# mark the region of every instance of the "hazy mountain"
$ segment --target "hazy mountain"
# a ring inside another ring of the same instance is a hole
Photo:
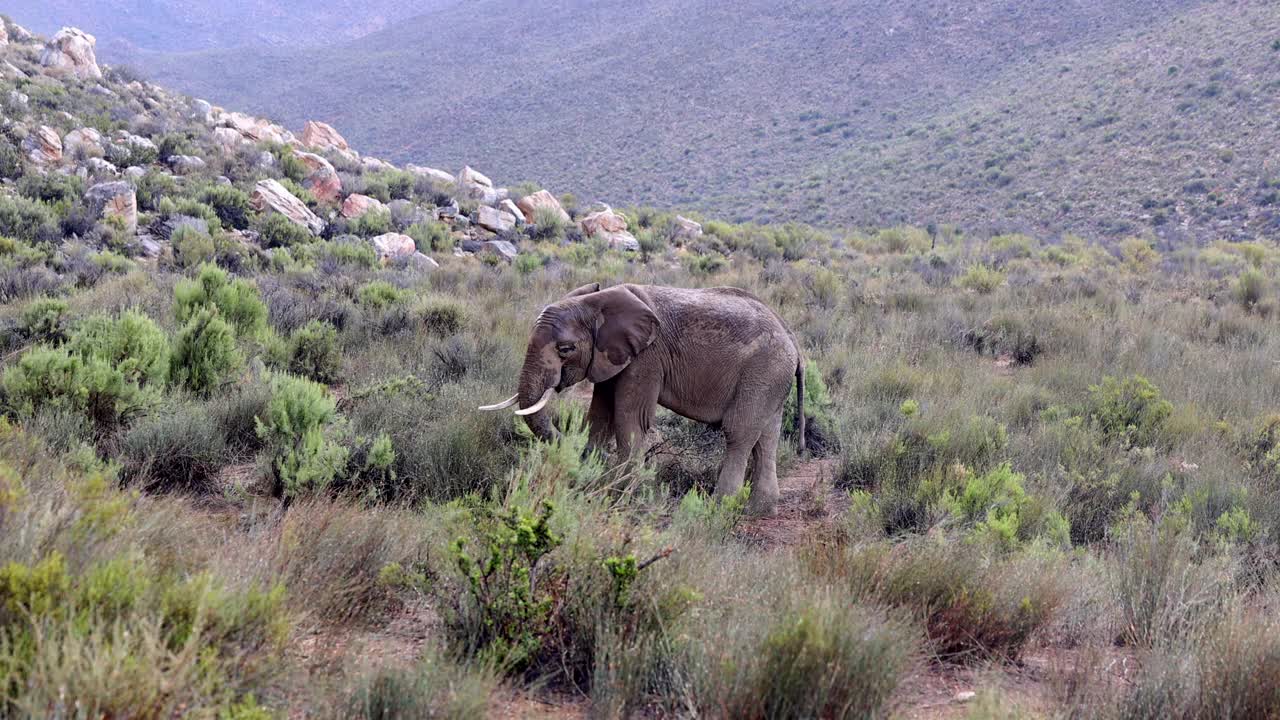
[[[330,121],[361,147],[396,160],[457,167],[466,162],[592,197],[626,198],[653,204],[712,208],[740,219],[799,219],[826,225],[947,222],[1045,231],[1234,233],[1270,222],[1263,189],[1280,141],[1275,129],[1280,16],[1266,0],[1034,0],[996,3],[975,0],[695,3],[668,0],[528,3],[511,0],[446,4],[357,41],[306,48],[144,55],[139,60],[157,79],[221,103],[269,114],[295,127],[308,117]]]
[[[8,0],[3,11],[35,32],[51,35],[64,25],[83,27],[97,36],[100,50],[128,60],[136,50],[180,52],[221,48],[265,46],[302,46],[354,39],[391,26],[396,21],[437,6],[455,3],[460,0],[360,0],[326,0],[322,2],[295,0],[268,2],[261,0]]]

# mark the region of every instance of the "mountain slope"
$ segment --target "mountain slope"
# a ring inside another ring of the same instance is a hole
[[[514,175],[592,196],[625,197],[653,204],[725,209],[737,219],[798,219],[830,225],[902,221],[1005,225],[1010,210],[1019,226],[1040,231],[1120,232],[1130,228],[1109,215],[1130,216],[1133,200],[1109,201],[1142,179],[1083,162],[1072,186],[1052,189],[1054,211],[1014,199],[1044,190],[1025,181],[1037,177],[1062,177],[1064,157],[1003,146],[1011,135],[1063,131],[1048,119],[1068,117],[1077,103],[1103,101],[1087,93],[1093,81],[1117,104],[1144,102],[1143,94],[1130,92],[1131,76],[1166,72],[1168,56],[1193,40],[1198,63],[1205,37],[1182,37],[1209,20],[1232,49],[1269,51],[1272,28],[1265,2],[1187,0],[988,3],[929,0],[908,6],[886,0],[847,4],[750,2],[733,5],[650,0],[644,3],[557,1],[532,10],[515,0],[485,0],[442,7],[355,42],[321,49],[220,52],[139,58],[159,80],[223,103],[273,115],[292,125],[313,117],[334,123],[358,144],[394,160],[504,167]],[[953,127],[1014,97],[1037,108],[985,120],[1000,133],[953,143],[947,165],[931,160],[944,133],[920,135],[920,128]],[[1255,99],[1240,112],[1265,110],[1266,57],[1255,54],[1225,61],[1249,69],[1238,76]],[[1104,144],[1082,135],[1083,152],[1122,157],[1156,140],[1136,128]],[[1209,146],[1215,124],[1197,119],[1182,130],[1191,142]],[[974,183],[967,173],[971,167],[1002,172],[989,183]],[[1245,162],[1229,170],[1256,185],[1255,168]],[[1146,117],[1120,107],[1121,117]],[[1000,158],[1012,151],[1022,166]]]

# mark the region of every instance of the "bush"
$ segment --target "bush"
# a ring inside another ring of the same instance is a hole
[[[358,292],[358,299],[361,304],[371,308],[380,310],[402,302],[406,299],[408,294],[385,281],[376,280],[363,285]]]
[[[73,203],[81,199],[84,193],[84,183],[80,178],[74,175],[65,175],[60,173],[51,172],[26,175],[18,182],[17,187],[19,194],[29,199],[46,203],[51,205],[60,202]]]
[[[248,281],[240,279],[231,279],[225,271],[211,264],[201,265],[195,280],[182,280],[175,288],[175,313],[178,323],[184,323],[203,310],[213,308],[233,326],[238,338],[262,338],[267,332],[267,309],[255,286]]]
[[[1239,304],[1246,310],[1252,310],[1263,298],[1265,294],[1265,277],[1260,270],[1250,268],[1240,275],[1233,288],[1233,294]]]
[[[68,344],[72,351],[86,358],[92,357],[105,360],[124,376],[126,381],[144,387],[162,387],[168,378],[169,343],[165,334],[151,319],[137,311],[124,312],[117,320],[101,314],[86,319],[76,330]]]
[[[216,254],[216,249],[214,241],[210,236],[194,227],[188,225],[179,227],[173,231],[170,239],[175,260],[180,267],[189,268],[212,262]]]
[[[341,367],[341,359],[336,329],[330,324],[320,320],[312,320],[308,324],[294,332],[289,341],[289,350],[288,371],[294,374],[327,384],[331,384],[337,381]]]
[[[153,212],[159,210],[162,200],[176,194],[177,190],[176,182],[172,176],[163,172],[149,172],[139,178],[132,180],[134,186],[139,209]]]
[[[243,359],[236,348],[234,329],[220,317],[217,309],[212,307],[200,307],[187,321],[175,339],[170,365],[170,375],[174,384],[201,395],[208,395],[225,383],[240,366]]]
[[[350,221],[347,226],[347,231],[351,234],[366,238],[372,237],[391,232],[394,229],[390,211],[374,209]]]
[[[267,248],[288,248],[312,243],[315,239],[308,229],[300,226],[284,216],[270,211],[263,217],[258,226],[258,230],[262,247]]]
[[[271,382],[272,394],[264,417],[257,420],[257,432],[270,452],[276,495],[291,498],[325,489],[345,467],[348,451],[329,436],[337,419],[336,404],[325,387],[311,381],[285,374],[274,375]]]
[[[1145,447],[1154,444],[1159,438],[1165,422],[1173,412],[1173,405],[1162,398],[1159,389],[1142,376],[1135,375],[1123,379],[1106,376],[1101,384],[1089,388],[1090,418],[1108,439],[1122,442],[1127,445]]]
[[[206,188],[199,196],[200,202],[212,208],[217,215],[221,223],[225,227],[243,230],[249,227],[250,208],[249,195],[231,185],[214,184]]]
[[[204,494],[216,490],[216,476],[227,460],[225,439],[206,406],[188,403],[166,413],[155,413],[135,425],[124,437],[121,450],[124,479],[151,491],[178,490]]]
[[[980,294],[989,294],[1004,284],[1005,280],[1004,274],[984,264],[979,263],[971,266],[954,281],[958,287],[976,292]]]
[[[441,222],[429,221],[412,224],[404,233],[413,239],[417,248],[421,252],[441,252],[451,249],[454,245],[454,240],[447,225]]]
[[[431,297],[422,301],[415,310],[423,326],[429,334],[443,338],[451,336],[460,332],[466,323],[467,313],[465,305],[451,298]]]
[[[136,385],[126,382],[122,374],[104,360],[97,358],[84,358],[71,352],[65,347],[59,348],[38,347],[23,354],[17,364],[6,369],[0,383],[9,412],[23,418],[33,418],[38,410],[45,412],[61,410],[89,418],[99,435],[108,435],[142,411],[149,403],[150,398],[142,393]]]
[[[19,320],[18,328],[23,337],[32,342],[56,344],[66,339],[66,314],[69,306],[65,300],[54,298],[41,298],[32,302],[24,308]]]
[[[360,678],[357,687],[350,691],[332,717],[344,720],[384,720],[416,718],[437,718],[441,720],[467,720],[484,716],[488,708],[490,697],[498,685],[497,677],[485,668],[471,669],[456,663],[441,654],[430,654],[413,669],[378,669]]]
[[[63,234],[54,215],[44,204],[22,197],[0,197],[0,235],[7,236],[31,243],[48,242],[57,242]]]

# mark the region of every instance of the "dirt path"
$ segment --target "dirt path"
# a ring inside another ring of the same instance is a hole
[[[779,480],[780,498],[775,516],[744,519],[735,532],[740,539],[766,547],[788,546],[801,543],[812,534],[822,530],[844,514],[849,505],[848,495],[833,488],[833,479],[837,469],[836,460],[828,458],[802,461],[790,468]]]

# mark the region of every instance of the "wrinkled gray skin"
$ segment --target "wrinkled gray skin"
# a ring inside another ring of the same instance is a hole
[[[755,460],[749,512],[771,515],[779,495],[775,463],[785,401],[795,382],[803,418],[803,378],[800,348],[781,318],[751,294],[735,288],[685,289],[627,284],[600,290],[598,283],[579,288],[545,309],[535,323],[520,376],[517,396],[520,409],[534,405],[549,387],[562,391],[586,379],[595,384],[588,417],[591,445],[602,450],[615,439],[620,461],[638,453],[660,405],[690,419],[718,426],[725,432],[727,451],[718,475],[716,496],[730,495],[742,489],[749,456]],[[524,418],[533,432],[544,439],[554,434],[546,408]],[[805,449],[801,428],[799,449]]]

